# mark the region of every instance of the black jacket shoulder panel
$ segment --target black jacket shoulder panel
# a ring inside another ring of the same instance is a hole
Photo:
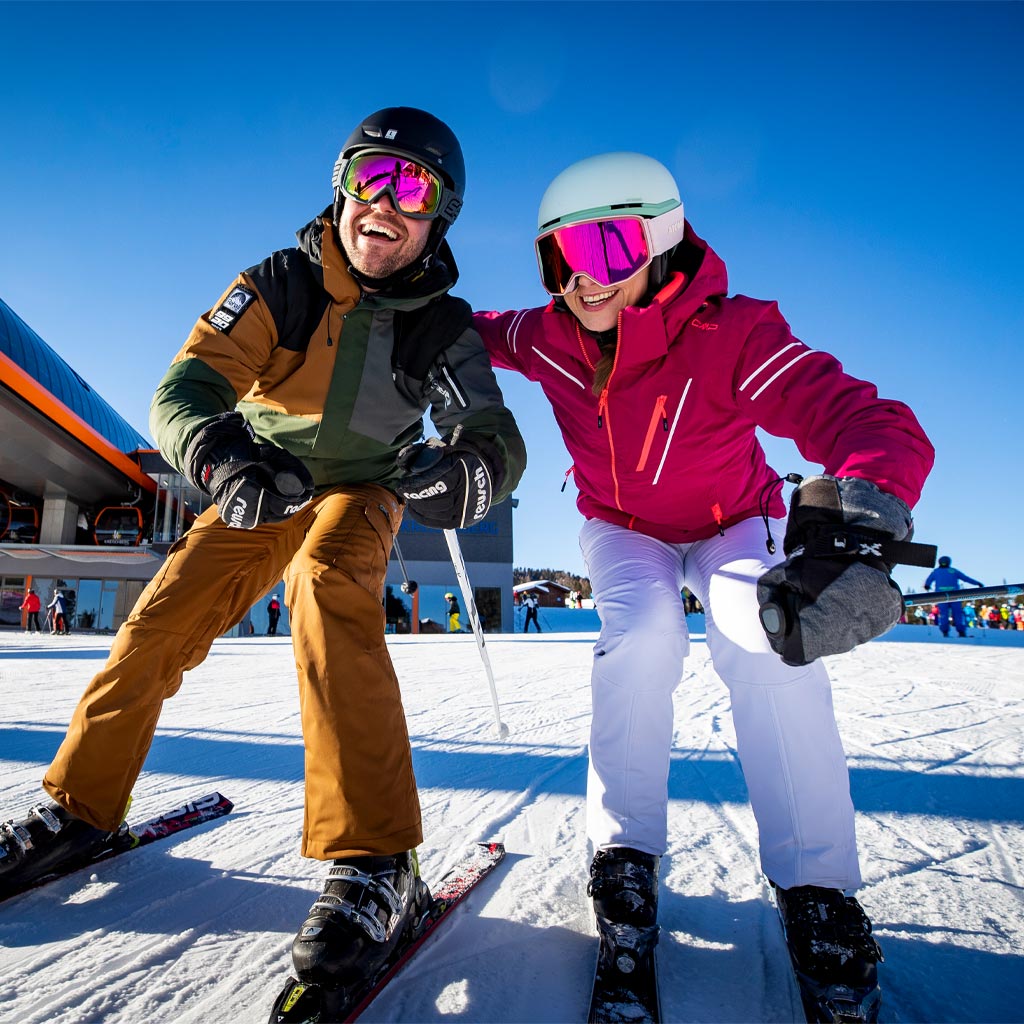
[[[277,251],[262,262],[246,271],[264,299],[276,326],[279,346],[292,351],[305,351],[330,302],[330,297],[323,285],[323,270],[321,265],[313,262],[299,247]]]
[[[443,351],[455,342],[472,324],[472,309],[467,301],[445,294],[417,309],[396,311],[394,319],[394,345],[392,355],[392,369],[396,379],[407,378],[423,381],[432,365]]]

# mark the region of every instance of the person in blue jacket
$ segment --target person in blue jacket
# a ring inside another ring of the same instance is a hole
[[[959,590],[961,581],[979,587],[985,585],[952,567],[950,556],[940,556],[937,567],[930,574],[924,584],[925,590],[931,590],[934,585],[936,591],[949,590]],[[939,602],[937,623],[944,637],[949,635],[950,617],[960,637],[964,637],[966,633],[965,617],[962,602]]]

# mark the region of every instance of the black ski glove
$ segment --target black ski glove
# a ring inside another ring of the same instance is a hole
[[[800,666],[826,655],[843,653],[883,633],[899,621],[904,607],[901,592],[889,575],[894,564],[934,565],[936,547],[903,542],[912,535],[913,523],[910,509],[903,501],[863,479],[822,475],[804,478],[793,494],[783,547],[788,559],[763,574],[757,584],[761,622],[771,645],[786,664]]]
[[[435,438],[403,448],[398,454],[397,464],[403,474],[395,488],[407,503],[410,516],[421,525],[441,530],[462,528],[482,521],[489,510],[493,496],[504,478],[503,460],[496,446],[479,435],[463,432],[458,426],[447,443]]]
[[[210,495],[217,506],[220,517],[228,526],[246,529],[287,519],[311,500],[314,489],[313,479],[300,458],[258,437],[239,412],[228,412],[220,415],[200,429],[189,444],[185,457],[186,474],[192,483]]]

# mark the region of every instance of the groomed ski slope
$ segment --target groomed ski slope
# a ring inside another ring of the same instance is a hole
[[[215,788],[236,801],[232,816],[61,881],[0,906],[0,1020],[8,1024],[232,1024],[264,1021],[289,968],[289,944],[319,885],[322,867],[297,855],[302,806],[302,758],[294,667],[287,637],[218,641],[205,665],[187,675],[181,694],[167,703],[148,765],[136,789],[132,818],[144,818]],[[427,833],[419,854],[425,877],[437,877],[470,841],[502,837],[509,856],[363,1017],[368,1021],[552,1022],[585,1020],[595,950],[585,893],[586,865],[582,807],[586,760],[589,662],[594,634],[546,634],[488,639],[509,739],[498,743],[489,696],[472,636],[392,637],[389,643],[404,689]],[[1024,1021],[1024,650],[952,640],[942,643],[874,643],[829,661],[840,725],[849,754],[867,884],[860,893],[888,959],[882,969],[885,1021]],[[736,755],[727,694],[709,667],[703,637],[697,636],[676,698],[675,746],[670,781],[670,850],[662,869],[660,962],[666,1022],[792,1021],[800,1019],[775,918],[762,895],[754,828]],[[4,635],[0,651],[0,817],[20,816],[39,795],[38,783],[84,685],[105,657],[110,638]]]

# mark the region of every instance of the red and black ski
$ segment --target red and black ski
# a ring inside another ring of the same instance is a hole
[[[167,838],[211,820],[227,815],[233,809],[233,803],[221,794],[213,792],[149,820],[121,828],[111,839],[110,845],[83,862],[79,860],[61,869],[50,872],[14,890],[4,893],[0,898],[0,902],[48,883],[132,850]]]
[[[356,1020],[391,980],[422,946],[451,912],[504,857],[505,849],[501,842],[477,844],[450,869],[433,888],[430,908],[421,920],[419,929],[400,943],[391,957],[374,977],[356,989],[330,990],[290,978],[274,1005],[269,1024],[310,1024]]]

